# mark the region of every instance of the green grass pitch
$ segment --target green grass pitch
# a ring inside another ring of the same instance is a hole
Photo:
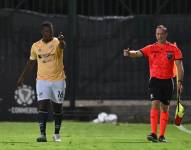
[[[173,125],[168,125],[168,131],[166,135],[168,142],[166,143],[153,143],[146,140],[146,135],[150,132],[150,128],[149,124],[133,124],[121,123],[117,125],[109,124],[95,124],[88,122],[80,122],[64,121],[61,131],[62,138],[62,142],[57,143],[53,142],[51,138],[54,128],[54,123],[50,121],[47,125],[47,133],[48,143],[37,143],[36,138],[39,134],[38,122],[25,123],[27,122],[0,122],[0,150],[187,150],[191,148],[191,135],[187,133],[183,132],[178,129]],[[191,125],[185,125],[186,128],[191,129]]]

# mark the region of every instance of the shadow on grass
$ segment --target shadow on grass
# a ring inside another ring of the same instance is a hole
[[[115,141],[111,143],[119,143],[123,144],[128,143],[152,143],[148,141]]]
[[[0,142],[0,144],[17,144],[18,143],[29,144],[31,142],[25,142],[16,141],[12,142]]]
[[[110,143],[117,143],[121,144],[119,143],[123,144],[128,143],[126,144],[133,143],[131,144],[137,143],[141,143],[139,144],[146,143],[156,144],[154,143],[158,144],[162,144],[173,143],[171,142],[158,142],[144,141],[115,141]]]

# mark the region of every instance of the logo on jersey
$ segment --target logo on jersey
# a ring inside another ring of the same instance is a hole
[[[172,52],[168,52],[167,55],[168,60],[172,60],[173,56],[173,53]]]
[[[19,105],[26,106],[31,105],[35,99],[35,91],[33,90],[31,86],[23,85],[23,86],[16,89],[15,91],[15,95],[14,97],[16,101]]]
[[[39,60],[43,63],[46,63],[54,60],[55,58],[55,54],[49,53],[45,53],[47,54],[38,54],[38,56]]]

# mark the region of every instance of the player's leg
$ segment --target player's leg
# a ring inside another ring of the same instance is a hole
[[[40,136],[37,138],[37,142],[45,142],[47,141],[46,136],[46,125],[48,117],[48,111],[50,100],[40,100],[42,101],[38,101],[38,117],[40,132]]]
[[[61,124],[62,124],[63,110],[62,112],[63,108],[62,104],[57,104],[59,103],[52,102],[53,108],[53,112],[55,123],[55,130],[53,136],[53,140],[55,141],[59,141],[57,142],[61,141],[60,132]]]
[[[55,121],[55,130],[53,136],[53,140],[56,141],[61,141],[60,135],[60,131],[62,120],[62,105],[64,101],[65,94],[65,90],[66,86],[65,80],[61,80],[63,81],[58,81],[53,83],[52,87],[54,98],[52,101],[53,108],[53,112]]]
[[[157,136],[157,131],[158,119],[160,104],[159,98],[160,99],[159,95],[160,91],[158,88],[158,79],[154,78],[151,78],[149,84],[150,95],[151,101],[150,118],[151,132],[152,133],[148,135],[147,138],[150,141],[156,142],[158,141]]]
[[[38,103],[37,101],[38,109],[38,118],[40,130],[40,135],[37,139],[37,142],[44,142],[48,141],[46,139],[46,125],[48,117],[48,112],[51,96],[51,91],[49,87],[49,83],[48,85],[47,81],[43,80],[37,80],[36,86],[37,94],[37,99]]]
[[[163,85],[163,89],[162,96],[163,94],[161,101],[160,116],[160,126],[159,141],[162,142],[166,142],[165,137],[165,133],[169,118],[169,108],[170,100],[172,96],[174,88],[174,84],[173,80],[169,79],[170,80],[166,80]]]

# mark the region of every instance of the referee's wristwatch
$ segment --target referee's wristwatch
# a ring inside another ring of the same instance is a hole
[[[179,83],[183,84],[183,80],[178,80],[178,84]]]

